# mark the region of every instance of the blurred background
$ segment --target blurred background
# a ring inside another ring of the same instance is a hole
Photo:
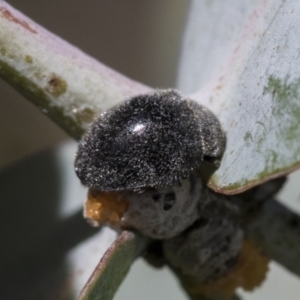
[[[47,263],[38,261],[32,249],[39,248],[45,241],[44,237],[57,222],[57,211],[59,207],[66,215],[72,213],[68,207],[62,207],[58,200],[64,198],[73,199],[81,207],[86,191],[69,183],[74,181],[79,186],[72,167],[75,145],[65,146],[54,152],[46,151],[71,139],[55,124],[41,113],[37,108],[0,79],[0,198],[7,201],[1,201],[0,214],[0,235],[5,245],[0,250],[0,296],[1,300],[24,299],[36,299],[37,295],[28,294],[28,287],[32,284],[28,277],[41,276],[41,271],[35,270],[37,265]],[[105,64],[125,75],[152,87],[161,88],[173,87],[175,83],[178,58],[180,51],[180,44],[188,6],[188,0],[153,0],[149,1],[131,0],[122,1],[114,0],[80,1],[68,0],[8,0],[7,2],[41,25]],[[133,268],[133,280],[131,275],[115,299],[186,299],[167,270],[158,273],[144,264],[140,259]],[[58,241],[46,245],[49,251],[59,251]],[[133,282],[142,277],[140,284],[145,286],[140,288]],[[26,254],[33,258],[33,264],[26,259]],[[88,227],[83,220],[84,225],[71,231]],[[63,266],[62,277],[65,270],[65,264],[58,262]],[[19,268],[20,263],[26,267]],[[50,258],[42,256],[43,260]],[[30,271],[26,270],[28,263]],[[6,269],[11,274],[7,276]],[[50,265],[56,264],[51,260]],[[94,260],[92,268],[96,265]],[[65,179],[66,169],[68,174]],[[41,210],[46,212],[41,215]],[[149,283],[154,280],[159,282]],[[53,279],[49,277],[49,283]],[[14,200],[18,201],[16,206]],[[41,248],[39,252],[45,251]]]
[[[175,81],[180,42],[189,0],[153,0],[149,1],[129,0],[124,1],[114,0],[81,1],[67,0],[9,0],[7,2],[43,26],[112,68],[136,80],[153,87],[173,87]],[[0,79],[0,88],[1,92],[0,103],[0,169],[28,155],[39,151],[69,138],[67,135],[51,121],[40,113],[40,111]]]

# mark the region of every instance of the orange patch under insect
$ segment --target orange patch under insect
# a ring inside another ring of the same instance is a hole
[[[102,192],[90,189],[89,188],[88,197],[85,204],[84,213],[85,217],[89,220],[92,225],[98,226],[104,223],[107,223],[112,225],[118,223],[121,219],[123,215],[126,211],[128,207],[128,202],[126,198],[119,193],[111,192]]]
[[[266,277],[267,272],[269,268],[268,266],[270,259],[262,254],[259,248],[251,241],[245,240],[242,247],[241,252],[236,265],[227,275],[215,281],[207,283],[185,282],[186,287],[191,295],[204,295],[210,297],[214,295],[220,294],[231,299],[238,287],[242,287],[245,291],[251,291],[262,283]]]

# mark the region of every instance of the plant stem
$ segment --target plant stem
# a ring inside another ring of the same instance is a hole
[[[43,28],[13,8],[4,1],[0,0],[0,76],[45,113],[74,138],[78,140],[86,130],[93,119],[112,106],[135,95],[151,91],[151,89],[120,74],[107,67]]]
[[[267,256],[268,256],[279,263],[290,271],[299,276],[300,276],[300,265],[299,261],[300,257],[300,217],[285,206],[275,200],[269,200],[255,213],[253,219],[248,222],[246,226],[246,233],[251,238],[260,246]]]

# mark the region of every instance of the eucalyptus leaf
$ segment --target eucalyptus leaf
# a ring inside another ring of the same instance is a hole
[[[300,62],[299,48],[300,42],[299,28],[300,3],[296,0],[259,0],[199,1],[192,1],[184,39],[178,79],[178,87],[200,103],[206,105],[218,116],[227,136],[227,147],[220,167],[210,179],[209,184],[213,189],[222,193],[231,194],[237,193],[270,179],[290,172],[299,167],[300,159],[300,71],[298,66]]]
[[[142,250],[144,250],[147,243],[147,239],[139,234],[127,231],[123,231],[118,238],[106,252],[101,259],[93,273],[86,284],[79,297],[78,300],[108,300],[112,299],[120,284],[127,274],[132,264],[138,255],[140,255]]]

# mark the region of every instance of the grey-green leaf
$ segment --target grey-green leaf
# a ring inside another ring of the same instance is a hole
[[[78,299],[79,300],[108,300],[112,299],[119,286],[128,272],[133,262],[145,247],[147,243],[147,239],[139,234],[128,231],[123,231],[119,237],[106,252],[95,269],[82,291]]]
[[[190,13],[184,39],[182,57],[179,72],[178,86],[185,92],[190,93],[193,98],[213,110],[220,120],[227,136],[227,147],[220,167],[210,180],[209,185],[217,191],[228,194],[237,193],[277,176],[288,173],[299,167],[300,161],[300,61],[299,48],[300,42],[299,27],[300,3],[296,0],[285,1],[271,0],[264,1],[252,0],[241,1],[231,0],[200,1],[194,0],[191,5]]]

